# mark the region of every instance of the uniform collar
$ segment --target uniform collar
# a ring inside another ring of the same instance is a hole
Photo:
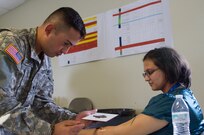
[[[35,49],[37,34],[37,28],[31,28],[30,31],[30,35],[29,40],[31,47],[31,58],[34,59],[40,63],[44,60],[42,59],[43,60],[40,59],[38,54],[37,54]],[[42,54],[41,55],[41,56],[45,54],[44,53]]]

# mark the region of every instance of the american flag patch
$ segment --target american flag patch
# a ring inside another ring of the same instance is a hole
[[[12,44],[9,44],[7,48],[6,47],[5,51],[8,55],[12,57],[12,59],[16,62],[14,63],[18,64],[22,61],[23,57],[21,53],[20,53],[16,47],[13,47],[15,46],[11,43]]]

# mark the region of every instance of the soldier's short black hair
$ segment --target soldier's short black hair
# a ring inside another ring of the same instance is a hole
[[[69,27],[73,27],[76,30],[80,32],[81,39],[82,38],[84,38],[86,34],[86,31],[84,23],[81,17],[78,12],[73,9],[74,8],[68,7],[62,7],[56,10],[48,16],[46,20],[45,19],[44,24],[51,21],[56,18],[62,19],[58,21],[60,21],[64,22],[65,25]]]

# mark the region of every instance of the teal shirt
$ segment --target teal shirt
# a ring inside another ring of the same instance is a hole
[[[155,118],[168,121],[168,125],[161,129],[151,134],[154,135],[172,135],[173,133],[173,128],[171,114],[171,108],[173,103],[175,99],[175,95],[181,94],[183,97],[189,108],[190,116],[190,129],[191,135],[200,135],[204,130],[204,125],[203,114],[201,109],[198,103],[191,90],[189,89],[184,88],[183,86],[179,86],[179,87],[168,93],[166,93],[160,94],[152,98],[147,105],[142,113],[149,116],[155,117]]]

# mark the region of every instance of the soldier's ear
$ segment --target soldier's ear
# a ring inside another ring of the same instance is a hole
[[[45,31],[45,32],[47,36],[54,30],[55,30],[55,26],[52,24],[48,24],[47,26],[46,24]]]

